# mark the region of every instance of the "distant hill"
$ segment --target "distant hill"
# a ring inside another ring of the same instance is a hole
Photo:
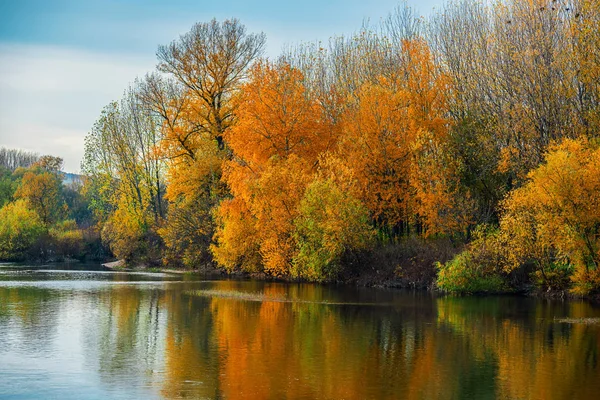
[[[77,183],[81,183],[83,175],[76,174],[63,172],[63,184],[66,185],[71,185]]]

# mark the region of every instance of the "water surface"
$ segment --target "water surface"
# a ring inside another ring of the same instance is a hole
[[[462,399],[466,398],[547,399],[596,399],[600,390],[600,368],[598,362],[600,339],[600,309],[584,301],[549,301],[510,296],[475,298],[436,297],[428,293],[318,285],[205,279],[190,275],[111,272],[98,266],[13,267],[0,265],[0,398],[120,399],[125,398],[326,399]]]

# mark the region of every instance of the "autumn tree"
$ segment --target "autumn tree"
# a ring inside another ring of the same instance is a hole
[[[336,278],[343,268],[344,257],[353,252],[371,249],[374,243],[375,233],[370,222],[368,210],[363,204],[349,193],[341,190],[332,179],[317,178],[308,186],[299,206],[298,215],[294,221],[294,230],[293,234],[298,250],[293,259],[293,265],[290,270],[291,275],[317,281],[331,280]]]
[[[197,114],[194,120],[196,133],[208,133],[217,143],[220,150],[224,148],[223,134],[233,119],[233,108],[230,100],[232,94],[244,78],[248,67],[262,53],[266,38],[264,34],[248,34],[245,27],[236,19],[226,20],[221,23],[214,19],[210,23],[196,23],[189,32],[167,46],[160,46],[157,53],[159,60],[158,70],[171,75],[190,92],[197,104],[194,110]]]
[[[233,153],[233,158],[227,164],[223,173],[233,198],[223,202],[219,209],[220,226],[216,234],[217,244],[213,249],[216,261],[230,269],[242,266],[249,270],[263,269],[274,275],[287,274],[296,248],[292,235],[294,218],[298,215],[298,205],[318,163],[318,157],[335,143],[336,131],[317,100],[306,92],[304,77],[300,71],[284,63],[272,64],[264,60],[253,67],[249,81],[242,86],[238,100],[237,122],[224,136]],[[252,227],[236,232],[231,230],[246,224]],[[247,233],[249,229],[256,234],[250,237],[235,237]],[[233,244],[241,242],[253,243],[238,247]],[[254,256],[241,251],[255,249]],[[260,264],[248,265],[249,259]]]
[[[156,153],[156,147],[160,139],[160,131],[157,122],[141,105],[136,94],[137,88],[133,86],[119,103],[115,102],[107,106],[86,139],[86,151],[82,168],[88,177],[87,186],[88,191],[92,191],[92,205],[103,226],[103,236],[116,248],[115,254],[120,257],[128,258],[132,255],[122,249],[133,250],[137,245],[116,245],[128,239],[141,246],[150,237],[155,237],[155,229],[164,216],[164,180],[163,163]],[[137,256],[143,256],[140,251],[136,251]],[[118,232],[122,227],[124,232]],[[134,230],[133,225],[138,225]]]
[[[447,155],[448,129],[449,123],[445,114],[447,109],[445,94],[448,84],[444,75],[438,73],[427,44],[422,40],[403,41],[395,71],[389,70],[374,82],[365,82],[355,93],[356,100],[348,107],[343,120],[343,133],[337,153],[354,172],[354,177],[357,181],[354,195],[368,207],[375,222],[381,229],[389,229],[397,233],[408,233],[411,226],[419,225],[421,229],[430,233],[459,231],[464,228],[464,212],[455,201],[456,183],[454,177],[455,166]]]
[[[44,223],[35,210],[31,209],[27,200],[20,199],[6,205],[0,209],[0,259],[5,260],[23,260],[26,256],[32,245],[39,239],[46,229]]]
[[[25,170],[18,187],[14,195],[15,199],[25,199],[31,208],[37,212],[43,222],[47,227],[56,222],[64,216],[67,210],[66,204],[62,196],[62,175],[60,171],[62,164],[62,159],[57,157],[47,156],[43,156],[31,169]]]
[[[511,193],[504,205],[505,210],[500,225],[508,260],[506,269],[511,270],[520,266],[526,262],[534,262],[541,285],[552,286],[552,281],[561,265],[574,267],[573,279],[574,290],[579,293],[587,293],[600,287],[600,152],[598,146],[584,139],[572,140],[568,139],[559,144],[551,146],[542,164],[528,175],[528,181],[524,186]]]
[[[455,155],[462,161],[462,183],[469,188],[478,204],[477,220],[481,222],[495,222],[499,211],[498,204],[508,191],[521,185],[528,172],[540,163],[548,146],[552,141],[576,137],[581,134],[590,137],[598,135],[594,126],[597,113],[597,86],[594,82],[594,65],[598,66],[597,49],[593,44],[598,25],[598,9],[594,1],[510,0],[489,4],[468,0],[450,2],[433,17],[429,26],[429,39],[440,67],[451,78],[450,103],[449,111],[454,121],[452,140]]]
[[[207,23],[196,23],[191,30],[169,45],[160,47],[157,53],[159,60],[158,70],[163,74],[148,75],[139,96],[149,111],[161,119],[163,136],[158,151],[169,163],[169,183],[166,198],[169,202],[169,216],[160,232],[167,246],[167,261],[180,262],[195,267],[210,261],[208,249],[213,233],[212,210],[227,193],[225,186],[221,182],[221,167],[224,159],[229,156],[223,136],[234,121],[236,104],[232,99],[246,75],[250,65],[263,51],[265,40],[264,34],[250,34],[237,19],[220,22],[213,20]]]
[[[572,3],[571,10],[572,18],[570,24],[574,50],[575,81],[577,85],[577,99],[576,104],[579,118],[578,125],[586,136],[598,136],[600,128],[600,74],[600,4],[593,0],[579,0]]]

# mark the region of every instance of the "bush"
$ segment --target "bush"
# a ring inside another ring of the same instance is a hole
[[[163,247],[162,239],[156,232],[148,227],[148,223],[144,220],[144,216],[138,216],[131,212],[125,206],[120,206],[105,224],[101,232],[102,239],[103,243],[107,245],[116,257],[131,263],[138,263],[144,265],[153,264],[151,265],[160,264]]]
[[[75,220],[65,220],[54,225],[49,231],[51,240],[51,244],[55,258],[58,260],[62,260],[66,258],[83,258],[84,254],[84,249],[83,232],[78,227]]]
[[[196,201],[187,203],[171,203],[169,210],[168,217],[158,232],[165,244],[165,248],[162,263],[170,267],[183,267],[202,270],[212,266],[212,257],[209,249],[214,231],[214,224],[210,212],[211,206],[207,205],[209,201],[209,196],[197,196]]]
[[[504,278],[498,273],[490,270],[480,263],[475,262],[473,255],[468,249],[460,253],[446,264],[437,263],[436,266],[438,270],[437,286],[441,291],[460,294],[467,293],[498,293],[505,292],[509,290]]]
[[[532,274],[535,285],[539,288],[546,290],[563,290],[569,288],[571,284],[571,280],[574,270],[574,265],[567,263],[556,262],[548,264],[548,266],[537,268]]]

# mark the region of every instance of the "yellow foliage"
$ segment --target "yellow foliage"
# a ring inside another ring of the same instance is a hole
[[[124,196],[119,203],[117,209],[110,216],[104,225],[101,232],[102,239],[108,244],[111,250],[116,257],[129,260],[139,255],[139,250],[143,236],[146,231],[146,222],[144,216],[137,214],[135,209],[128,204]]]
[[[25,254],[45,231],[44,224],[40,217],[30,206],[27,200],[21,199],[6,205],[0,209],[0,259],[7,260],[24,258]]]
[[[54,173],[34,169],[24,173],[22,180],[15,193],[15,198],[26,199],[31,207],[35,210],[45,224],[48,225],[56,221],[65,210],[66,212],[66,206],[60,197],[61,183],[59,177]]]
[[[504,203],[505,212],[501,220],[501,229],[508,253],[508,270],[513,269],[529,259],[535,262],[542,276],[553,263],[572,264],[576,270],[573,279],[576,292],[587,292],[600,286],[600,149],[585,139],[566,140],[561,143],[551,146],[542,165],[528,174],[528,181],[523,187],[513,191]]]

